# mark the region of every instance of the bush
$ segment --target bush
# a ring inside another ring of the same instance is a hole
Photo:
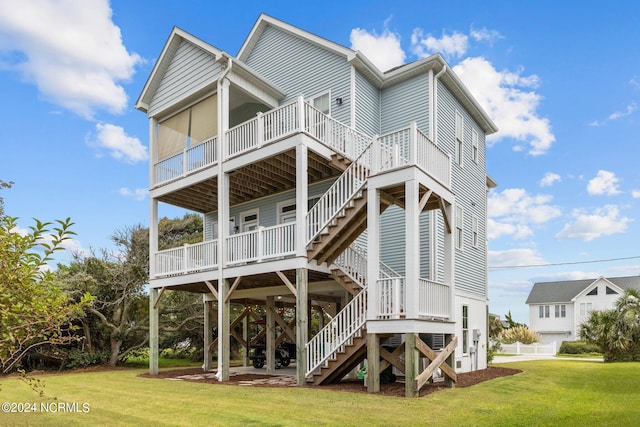
[[[500,335],[500,342],[507,344],[511,344],[517,342],[524,344],[532,344],[540,341],[540,336],[538,333],[531,330],[525,325],[518,325],[502,331]]]
[[[68,358],[65,364],[65,369],[75,369],[88,366],[95,365],[101,365],[107,363],[109,357],[109,353],[105,351],[90,353],[84,352],[78,349],[71,349],[68,354]]]
[[[602,350],[598,346],[594,344],[590,344],[584,341],[563,341],[559,349],[558,354],[575,354],[602,353]]]

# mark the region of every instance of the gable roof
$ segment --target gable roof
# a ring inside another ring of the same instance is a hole
[[[196,46],[212,56],[215,61],[227,67],[231,67],[231,62],[233,62],[233,73],[251,81],[263,90],[269,95],[277,99],[284,99],[284,93],[272,83],[260,76],[248,66],[241,61],[233,58],[225,52],[211,45],[183,30],[178,27],[174,26],[153,69],[148,78],[135,105],[135,108],[144,112],[148,112],[150,104],[170,65],[176,52],[183,41],[186,41]]]
[[[222,56],[223,52],[211,45],[192,35],[176,26],[174,26],[153,69],[148,78],[135,105],[136,109],[147,112],[152,99],[161,82],[164,75],[167,70],[176,51],[183,40],[188,41],[213,55],[217,60]]]
[[[258,18],[247,38],[238,52],[237,59],[245,62],[267,27],[271,26],[343,57],[350,63],[366,78],[380,90],[408,79],[416,75],[433,70],[435,74],[444,70],[441,80],[469,112],[487,134],[495,133],[498,129],[496,125],[448,65],[439,53],[420,60],[399,66],[382,73],[365,55],[358,51],[353,50],[277,19],[263,13]]]
[[[603,279],[615,285],[624,290],[631,289],[636,289],[640,290],[640,276],[631,276],[611,278],[605,278],[601,275],[599,278],[593,279],[566,281],[544,282],[538,282],[534,284],[526,301],[526,304],[537,304],[561,302],[569,302],[597,281]]]

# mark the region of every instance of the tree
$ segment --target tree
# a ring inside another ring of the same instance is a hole
[[[58,221],[53,233],[49,235],[49,226],[54,224],[36,220],[29,232],[19,232],[16,219],[0,213],[0,361],[3,373],[11,371],[30,350],[48,343],[67,344],[74,340],[71,321],[82,313],[83,308],[87,307],[91,299],[89,295],[83,294],[74,302],[70,302],[66,293],[55,284],[54,275],[48,268],[47,264],[54,252],[62,249],[61,244],[73,234],[71,230],[72,223],[68,217],[65,221]]]
[[[13,184],[13,182],[6,182],[2,180],[0,180],[0,189],[11,188]],[[0,196],[0,215],[4,215],[4,200],[2,196]]]
[[[601,348],[606,362],[619,361],[640,361],[640,291],[629,289],[617,300],[615,309],[595,311],[591,312],[587,320],[581,324],[579,333],[582,339]]]
[[[112,239],[116,247],[116,251],[103,250],[86,257],[78,256],[68,267],[60,266],[58,277],[68,290],[76,294],[90,293],[94,298],[93,303],[87,307],[81,320],[83,333],[90,352],[103,351],[108,352],[108,364],[114,366],[131,352],[146,345],[148,341],[147,327],[148,311],[145,286],[148,281],[148,237],[147,230],[138,225],[115,232]]]
[[[78,357],[82,359],[77,365],[85,363],[102,363],[106,360],[112,367],[136,350],[145,347],[148,342],[148,295],[146,291],[149,265],[149,230],[139,225],[114,232],[112,239],[116,246],[116,251],[94,251],[88,256],[79,256],[68,266],[59,266],[58,278],[67,290],[78,296],[88,292],[96,298],[80,319],[78,333],[84,337],[82,352]],[[178,343],[189,343],[194,354],[203,354],[203,307],[201,295],[184,292],[169,292],[164,294],[161,301],[160,320],[161,343],[168,347],[177,347]],[[159,223],[159,249],[165,249],[202,241],[203,232],[201,215],[187,213],[184,217],[171,220],[163,217]]]

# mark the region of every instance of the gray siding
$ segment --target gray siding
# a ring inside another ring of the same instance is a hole
[[[165,73],[161,82],[150,104],[149,115],[151,116],[178,102],[202,87],[215,81],[221,71],[220,66],[212,55],[204,51],[200,48],[186,41],[182,41]]]
[[[367,80],[356,70],[355,74],[356,120],[356,129],[369,135],[380,134],[380,91]]]
[[[381,249],[380,256],[382,261],[401,275],[406,275],[406,227],[405,210],[394,205],[388,208],[381,217],[381,236],[380,241]],[[424,278],[429,278],[429,216],[428,212],[423,212],[420,216],[420,276]]]
[[[418,128],[428,135],[429,129],[429,77],[427,73],[424,73],[383,90],[381,96],[381,133],[384,134],[406,127],[413,121],[417,122]]]
[[[452,167],[452,189],[456,197],[456,203],[463,208],[463,250],[455,249],[455,283],[456,289],[486,296],[486,176],[485,153],[485,136],[481,129],[441,82],[438,82],[438,145],[450,154],[454,160]],[[455,161],[455,114],[456,110],[462,114],[464,123],[463,132],[464,149],[463,154],[463,167]],[[472,146],[471,141],[472,127],[478,134],[478,164],[472,160]],[[477,248],[472,246],[472,219],[474,215],[478,218],[479,232]]]
[[[281,30],[268,26],[265,30],[245,61],[247,65],[272,82],[286,93],[285,104],[301,94],[307,98],[331,90],[331,116],[348,125],[350,121],[350,106],[352,101],[350,97],[350,66],[343,57]],[[342,98],[342,105],[336,105],[335,98]]]
[[[259,209],[258,220],[260,226],[268,227],[273,226],[278,224],[278,216],[277,207],[278,203],[296,198],[295,190],[291,190],[270,196],[254,200],[238,205],[232,206],[230,210],[230,218],[234,218],[235,225],[240,226],[240,213],[255,209]],[[329,180],[310,185],[308,191],[309,199],[321,195],[332,185],[333,180]],[[217,221],[217,212],[213,212],[205,215],[205,222]]]

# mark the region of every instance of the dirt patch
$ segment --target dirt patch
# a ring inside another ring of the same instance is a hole
[[[221,385],[247,385],[250,381],[252,386],[261,387],[290,387],[290,384],[284,384],[265,383],[257,380],[264,380],[277,378],[279,376],[259,374],[237,374],[230,377],[229,381],[221,382],[209,375],[203,376],[202,369],[198,368],[162,371],[158,375],[140,374],[139,377],[161,379],[179,379],[189,381]],[[482,370],[458,374],[456,388],[462,388],[467,387],[500,377],[513,375],[521,372],[521,370],[501,367],[489,367]],[[336,384],[316,386],[320,389],[363,393],[367,392],[362,380],[344,380]],[[382,384],[380,394],[390,396],[405,397],[405,385],[403,381],[389,384]],[[424,385],[420,391],[421,397],[446,388],[442,382]]]

